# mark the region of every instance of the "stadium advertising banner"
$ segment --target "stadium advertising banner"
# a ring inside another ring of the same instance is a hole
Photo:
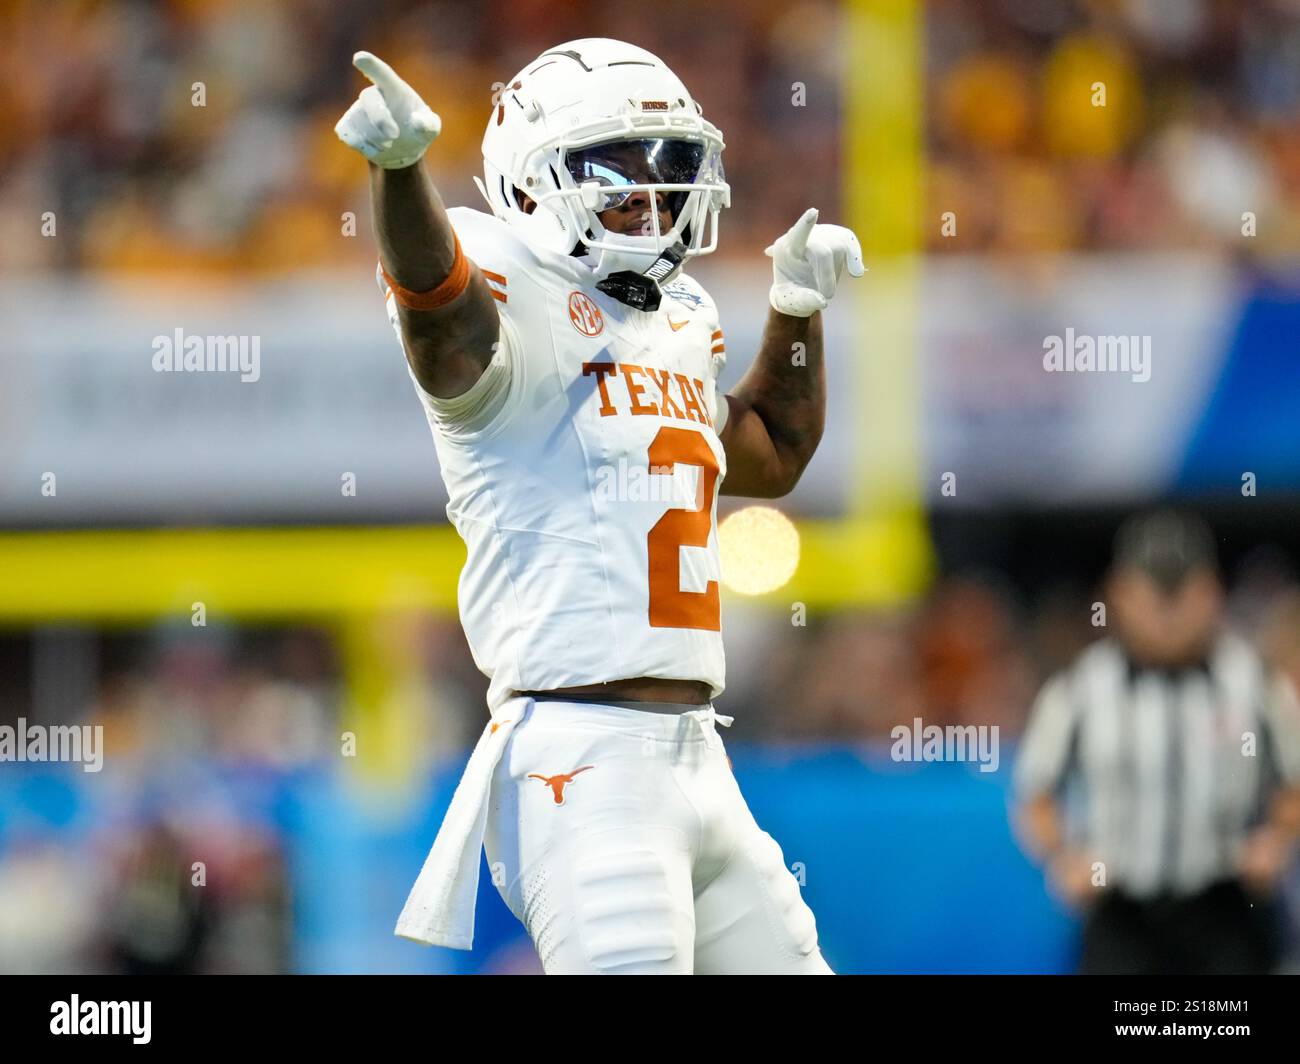
[[[268,285],[202,288],[159,281],[45,285],[8,280],[0,291],[8,328],[0,342],[0,443],[7,471],[0,483],[0,521],[10,525],[384,520],[440,517],[446,498],[425,422],[376,292],[350,275],[332,274]],[[1135,500],[1172,490],[1237,491],[1247,470],[1281,485],[1300,485],[1300,425],[1287,413],[1300,407],[1300,383],[1270,365],[1288,356],[1278,338],[1296,333],[1297,304],[1239,276],[1220,260],[1168,256],[1031,260],[997,270],[975,260],[929,260],[921,283],[919,431],[924,458],[924,494],[965,506]],[[864,452],[854,388],[838,386],[867,359],[888,359],[889,351],[855,350],[835,318],[855,312],[838,304],[828,311],[828,359],[832,374],[826,439],[792,500],[807,513],[841,513],[853,464],[885,460]],[[758,344],[758,316],[748,313],[763,278],[732,267],[708,265],[699,270],[722,310],[731,357],[721,384],[732,387]],[[1276,383],[1265,391],[1247,385],[1263,373]],[[1251,418],[1237,417],[1243,395],[1251,399]],[[80,309],[74,317],[61,311],[71,297]],[[1147,279],[1140,290],[1125,279],[1137,273]]]

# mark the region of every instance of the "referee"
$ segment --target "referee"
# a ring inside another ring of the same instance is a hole
[[[1019,751],[1015,778],[1021,836],[1058,891],[1086,912],[1080,969],[1086,973],[1245,973],[1270,971],[1280,954],[1276,891],[1300,831],[1300,708],[1289,682],[1271,673],[1249,643],[1222,628],[1223,594],[1210,530],[1195,518],[1165,512],[1134,517],[1120,529],[1105,593],[1113,632],[1048,681],[1037,698]]]

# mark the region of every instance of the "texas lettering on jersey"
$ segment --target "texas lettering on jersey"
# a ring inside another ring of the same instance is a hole
[[[585,362],[582,367],[584,376],[594,376],[600,399],[599,414],[603,417],[626,413],[632,416],[660,416],[692,421],[712,427],[713,423],[705,408],[703,382],[669,370],[626,362],[621,364]],[[617,405],[611,395],[617,392],[622,404]],[[608,383],[609,377],[620,383],[622,388]]]

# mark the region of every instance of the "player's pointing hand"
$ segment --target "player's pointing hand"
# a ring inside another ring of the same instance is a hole
[[[375,164],[388,169],[407,167],[417,162],[440,132],[441,120],[409,85],[400,78],[387,63],[367,51],[358,51],[353,58],[354,66],[371,81],[335,126],[335,132],[344,143],[358,151]]]
[[[765,250],[773,260],[774,282],[770,294],[770,304],[780,313],[797,317],[807,317],[828,306],[836,291],[839,280],[846,267],[851,276],[860,277],[865,271],[861,249],[856,236],[846,227],[829,224],[817,224],[818,210],[810,207],[792,227]]]

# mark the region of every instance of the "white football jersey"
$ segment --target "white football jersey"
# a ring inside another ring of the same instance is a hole
[[[466,395],[443,401],[416,387],[431,425],[449,498],[446,512],[469,549],[459,584],[459,610],[474,660],[490,679],[489,704],[494,710],[516,690],[548,690],[640,676],[706,681],[715,697],[724,689],[716,525],[717,496],[727,465],[718,435],[727,411],[715,384],[726,355],[715,306],[697,282],[682,275],[667,286],[657,312],[636,311],[597,291],[591,271],[576,259],[535,249],[493,216],[460,207],[448,212],[466,256],[482,270],[493,291],[501,321],[500,344],[491,367]],[[387,292],[389,317],[401,337],[395,299]]]

